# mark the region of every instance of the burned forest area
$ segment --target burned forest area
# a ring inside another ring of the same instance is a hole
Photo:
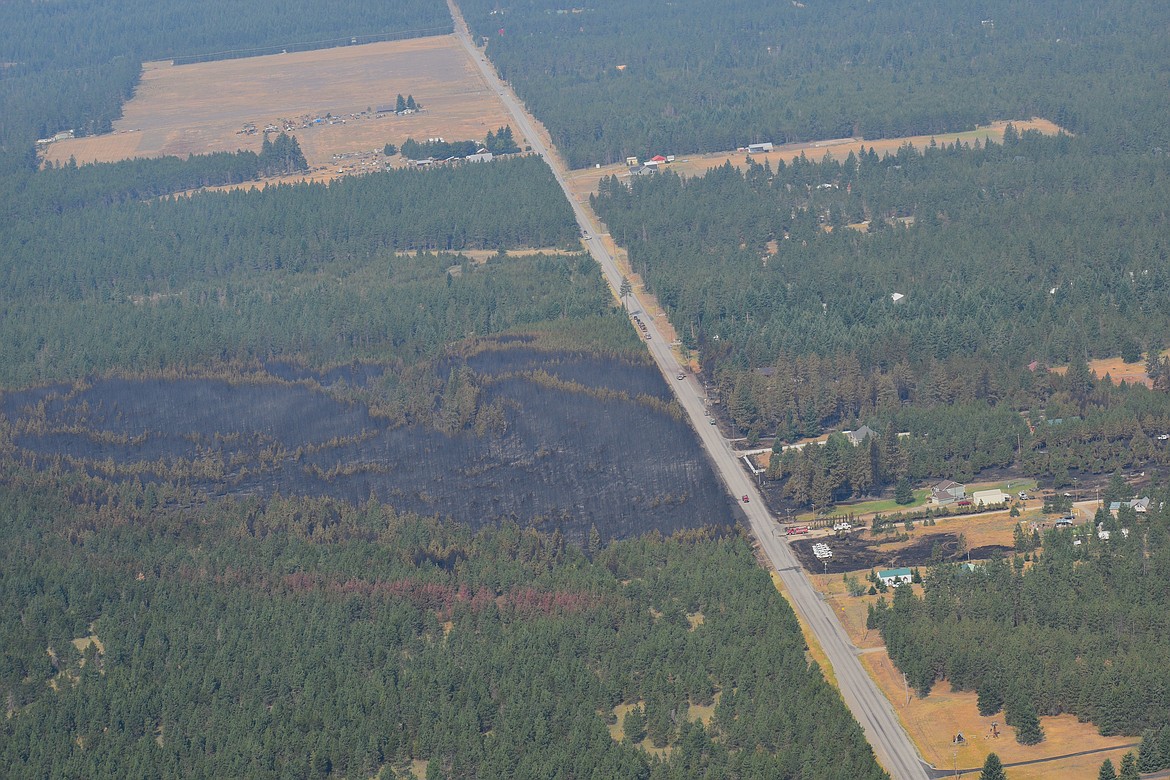
[[[474,528],[506,520],[550,532],[558,529],[570,540],[583,544],[593,526],[605,540],[727,523],[732,512],[681,413],[673,406],[661,375],[647,363],[586,353],[547,353],[518,342],[465,358],[446,358],[435,370],[443,379],[431,418],[398,424],[360,398],[381,392],[390,377],[377,366],[360,365],[318,374],[285,364],[269,364],[242,383],[209,378],[99,380],[87,385],[45,387],[4,394],[0,408],[12,427],[13,457],[31,467],[72,469],[114,480],[177,481],[207,498],[228,495],[329,497],[353,503],[376,499],[400,511],[451,519]],[[462,383],[473,396],[473,409],[453,411],[453,383]]]

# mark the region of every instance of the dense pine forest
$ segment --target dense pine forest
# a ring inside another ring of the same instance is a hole
[[[734,427],[752,437],[776,436],[778,444],[867,423],[879,434],[863,449],[815,448],[773,459],[770,474],[796,503],[817,506],[890,488],[901,479],[972,478],[988,469],[1016,468],[1064,487],[1078,473],[1101,473],[1165,463],[1170,455],[1156,438],[1170,431],[1170,378],[1162,358],[1170,308],[1164,204],[1170,194],[1170,157],[1145,153],[1098,154],[1085,140],[1009,130],[1003,144],[933,146],[920,152],[908,146],[881,158],[870,150],[841,161],[798,159],[775,169],[750,162],[743,171],[729,165],[688,181],[668,172],[627,182],[605,179],[593,203],[668,313],[685,344],[698,349]],[[1140,364],[1145,353],[1154,386],[1118,387],[1089,373],[1085,360],[1121,354]],[[1067,373],[1048,372],[1048,366],[1067,366]]]
[[[394,511],[373,501],[358,505],[321,500],[228,500],[192,510],[182,489],[137,489],[84,478],[58,478],[8,472],[0,489],[3,583],[0,593],[0,695],[9,715],[0,722],[0,757],[7,777],[404,777],[414,761],[425,762],[426,777],[731,778],[735,777],[882,778],[863,735],[815,664],[810,665],[796,620],[736,531],[572,547],[561,538],[508,524],[478,532]],[[825,745],[834,745],[834,761],[824,761]],[[84,505],[64,501],[61,487]]]
[[[1028,544],[1012,559],[996,559],[972,570],[955,564],[935,568],[925,577],[925,596],[915,597],[909,588],[897,588],[890,604],[883,599],[870,614],[870,625],[881,629],[890,654],[921,696],[945,680],[953,689],[977,692],[981,715],[1001,712],[1026,744],[1044,739],[1036,716],[1069,713],[1095,724],[1102,734],[1144,735],[1140,756],[1143,772],[1170,766],[1170,694],[1166,674],[1170,656],[1165,640],[1170,609],[1170,498],[1164,490],[1155,492],[1148,512],[1141,515],[1123,505],[1114,516],[1102,508],[1091,525],[1046,532],[1041,550],[1030,554]]]
[[[487,54],[549,129],[554,142],[573,167],[621,161],[626,156],[727,150],[762,141],[785,142],[854,136],[873,138],[926,134],[970,128],[992,120],[1044,116],[1104,148],[1115,146],[1131,151],[1170,147],[1165,106],[1149,97],[1166,92],[1165,52],[1170,48],[1168,7],[1157,0],[1106,0],[1085,5],[1049,0],[1023,4],[1006,0],[911,0],[889,4],[855,0],[761,5],[750,0],[603,3],[574,8],[554,0],[501,3],[494,0],[468,0],[460,5],[474,32],[489,39]]]
[[[0,374],[8,385],[66,379],[118,368],[138,371],[172,365],[196,365],[223,358],[297,357],[321,365],[360,359],[407,359],[434,353],[446,342],[558,317],[599,315],[610,308],[597,268],[583,255],[526,258],[504,264],[475,264],[449,253],[467,249],[570,246],[578,233],[570,211],[545,164],[532,157],[452,170],[391,172],[327,185],[304,184],[140,202],[136,198],[152,173],[183,166],[142,162],[45,171],[7,205],[14,218],[1,227],[8,250],[0,260],[0,296],[5,307]],[[173,186],[191,183],[186,173],[169,180]]]

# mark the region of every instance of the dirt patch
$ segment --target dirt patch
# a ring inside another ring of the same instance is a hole
[[[380,158],[336,159],[334,155],[352,155],[380,150],[387,143],[401,144],[407,137],[482,140],[488,131],[511,123],[508,112],[453,35],[177,66],[164,62],[146,63],[139,87],[110,134],[62,141],[47,147],[45,158],[61,164],[73,156],[79,163],[115,161],[128,158],[261,149],[265,126],[291,124],[308,162],[321,179],[382,166]],[[425,110],[405,117],[376,110],[393,105],[397,94],[413,95]],[[324,118],[327,113],[345,123],[324,121],[302,128],[303,119]],[[251,135],[240,132],[250,122],[259,130]],[[514,126],[518,144],[526,143]]]

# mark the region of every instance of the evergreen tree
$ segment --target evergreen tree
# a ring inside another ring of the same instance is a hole
[[[1138,754],[1138,767],[1141,772],[1146,773],[1155,772],[1163,767],[1161,751],[1158,739],[1159,735],[1159,729],[1147,729],[1143,732]]]
[[[406,110],[407,106],[405,98],[402,94],[397,94],[395,108],[396,113],[400,114]]]
[[[586,551],[591,560],[600,552],[602,543],[600,534],[595,524],[591,524],[588,535],[586,547]]]
[[[499,128],[495,133],[489,131],[484,144],[487,149],[495,154],[506,154],[515,153],[520,151],[519,147],[515,142],[512,132],[511,127],[506,125]]]
[[[1141,346],[1136,339],[1131,338],[1127,338],[1122,344],[1120,352],[1123,362],[1129,364],[1134,364],[1142,361],[1142,351]]]
[[[628,277],[623,276],[622,279],[619,292],[619,296],[623,302],[623,306],[626,306],[626,300],[632,292],[632,285]]]
[[[914,499],[913,491],[909,479],[904,477],[897,481],[894,496],[896,504],[907,505],[913,503]]]
[[[622,726],[625,741],[635,744],[639,743],[645,739],[646,735],[646,723],[645,714],[643,709],[640,705],[632,708],[624,715]]]
[[[1007,780],[1007,776],[1005,772],[1001,761],[996,753],[989,753],[984,763],[979,780]]]
[[[1014,690],[1005,699],[1005,721],[1016,730],[1016,741],[1024,745],[1033,745],[1038,744],[1044,740],[1044,734],[1032,699],[1024,691]]]
[[[1119,780],[1140,780],[1137,756],[1131,751],[1125,754],[1122,759],[1119,775],[1118,776]]]
[[[1098,780],[1118,780],[1118,776],[1111,759],[1106,759],[1101,766],[1098,775]]]

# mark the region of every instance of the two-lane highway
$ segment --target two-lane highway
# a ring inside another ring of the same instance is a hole
[[[716,470],[735,499],[747,494],[751,500],[743,506],[758,542],[778,572],[797,610],[824,650],[834,670],[842,696],[867,736],[881,765],[897,780],[928,780],[928,771],[898,720],[893,708],[862,667],[857,652],[829,605],[816,592],[785,540],[776,535],[776,526],[756,488],[716,426],[709,425],[705,403],[692,382],[678,382],[675,378],[681,369],[671,347],[660,334],[652,317],[644,313],[642,319],[650,336],[647,347],[686,412]],[[598,226],[586,208],[575,200],[566,183],[560,159],[549,152],[529,115],[511,90],[503,84],[473,44],[467,26],[453,0],[448,1],[455,23],[455,34],[481,72],[489,89],[498,93],[533,150],[545,159],[571,204],[590,251],[616,296],[623,276],[599,235]],[[631,311],[646,311],[635,294]],[[825,745],[827,760],[831,760],[832,746]]]

